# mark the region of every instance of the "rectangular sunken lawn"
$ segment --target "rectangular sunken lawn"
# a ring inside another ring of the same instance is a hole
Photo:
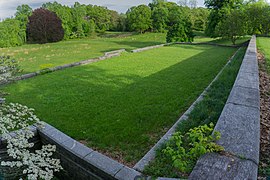
[[[128,51],[138,48],[165,43],[166,35],[167,34],[161,33],[131,34],[132,33],[108,33],[100,37],[93,37],[63,41],[55,43],[45,44],[27,44],[22,46],[9,48],[0,48],[0,55],[8,55],[14,58],[19,61],[22,69],[24,70],[23,73],[28,73],[37,71],[43,69],[80,61],[102,56],[104,52],[116,50],[124,48]]]
[[[228,48],[202,45],[198,46],[188,45],[174,45],[133,54],[125,53],[121,56],[91,64],[67,69],[11,84],[1,89],[9,93],[7,101],[20,103],[36,109],[37,115],[43,120],[54,126],[72,137],[85,143],[90,147],[129,165],[134,165],[165,133],[176,121],[181,114],[185,111],[210,83],[236,50],[235,48]]]

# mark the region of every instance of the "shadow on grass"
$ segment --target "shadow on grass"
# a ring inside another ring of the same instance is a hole
[[[148,76],[144,76],[139,73],[135,74],[131,71],[133,67],[127,68],[119,63],[113,65],[107,69],[98,67],[99,63],[91,65],[72,68],[41,76],[11,85],[6,90],[12,94],[6,98],[10,101],[15,101],[36,109],[38,116],[42,119],[58,128],[69,135],[79,140],[86,140],[90,146],[101,150],[110,152],[111,156],[117,159],[122,159],[126,162],[134,163],[141,158],[160,137],[174,124],[177,119],[192,103],[208,85],[220,70],[236,49],[223,51],[227,48],[211,47],[207,47],[203,52],[188,58]],[[150,65],[144,68],[152,68]]]

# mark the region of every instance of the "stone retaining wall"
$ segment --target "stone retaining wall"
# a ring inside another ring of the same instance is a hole
[[[66,171],[61,173],[57,176],[61,179],[69,180],[70,179],[74,180],[93,179],[112,179],[129,180],[133,180],[136,176],[140,176],[141,174],[133,169],[130,168],[113,160],[108,157],[97,152],[87,147],[68,136],[50,125],[46,124],[44,128],[38,129],[38,133],[40,136],[42,144],[53,144],[57,146],[57,151],[56,156],[61,160],[61,164]]]
[[[35,136],[33,139],[29,140],[35,144],[34,149],[40,149],[42,144],[49,144],[56,145],[57,149],[55,155],[55,157],[61,160],[61,164],[64,170],[56,174],[57,179],[72,180],[95,180],[108,179],[116,180],[114,179],[125,180],[133,180],[137,177],[141,177],[141,174],[133,169],[121,164],[116,161],[89,148],[73,139],[50,125],[45,123],[45,125],[42,129],[35,126],[31,126],[31,129],[35,132]],[[0,179],[10,180],[14,180],[23,177],[22,171],[20,169],[0,166]],[[1,161],[5,161],[12,160],[7,154],[6,143],[4,140],[0,139],[0,157]]]
[[[221,138],[217,143],[225,148],[225,153],[221,154],[211,153],[205,155],[199,159],[189,178],[193,180],[202,179],[257,179],[257,173],[259,161],[260,130],[260,108],[259,81],[256,42],[256,36],[253,36],[249,44],[236,80],[226,104],[220,117],[216,125],[215,130],[221,132]]]

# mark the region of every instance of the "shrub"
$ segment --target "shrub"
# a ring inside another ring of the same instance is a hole
[[[7,19],[1,22],[0,23],[0,48],[7,47],[18,46],[23,44],[24,42],[25,37],[25,33],[24,31],[20,29],[20,23],[18,20],[14,19]]]
[[[186,173],[190,172],[193,168],[197,160],[203,155],[210,152],[218,152],[223,150],[223,148],[215,143],[216,140],[220,139],[220,133],[216,132],[212,135],[214,125],[212,122],[210,126],[206,125],[200,126],[189,130],[189,132],[183,135],[179,132],[175,133],[172,138],[168,143],[166,147],[163,152],[171,158],[174,167],[176,168],[181,172]]]
[[[12,59],[8,56],[0,56],[0,84],[8,82],[12,80],[17,73],[21,71],[19,67],[18,62],[16,60]]]
[[[29,17],[29,21],[27,27],[27,31],[28,41],[38,43],[40,43],[57,42],[62,40],[64,36],[64,32],[61,21],[55,13],[48,10],[46,9],[40,8],[35,10],[31,16]]]

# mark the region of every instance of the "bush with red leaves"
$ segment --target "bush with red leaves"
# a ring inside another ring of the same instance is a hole
[[[29,17],[29,21],[27,27],[27,37],[29,42],[38,43],[58,42],[62,40],[64,36],[64,31],[62,26],[62,22],[58,16],[54,13],[46,9],[40,8],[33,11],[33,14]]]

